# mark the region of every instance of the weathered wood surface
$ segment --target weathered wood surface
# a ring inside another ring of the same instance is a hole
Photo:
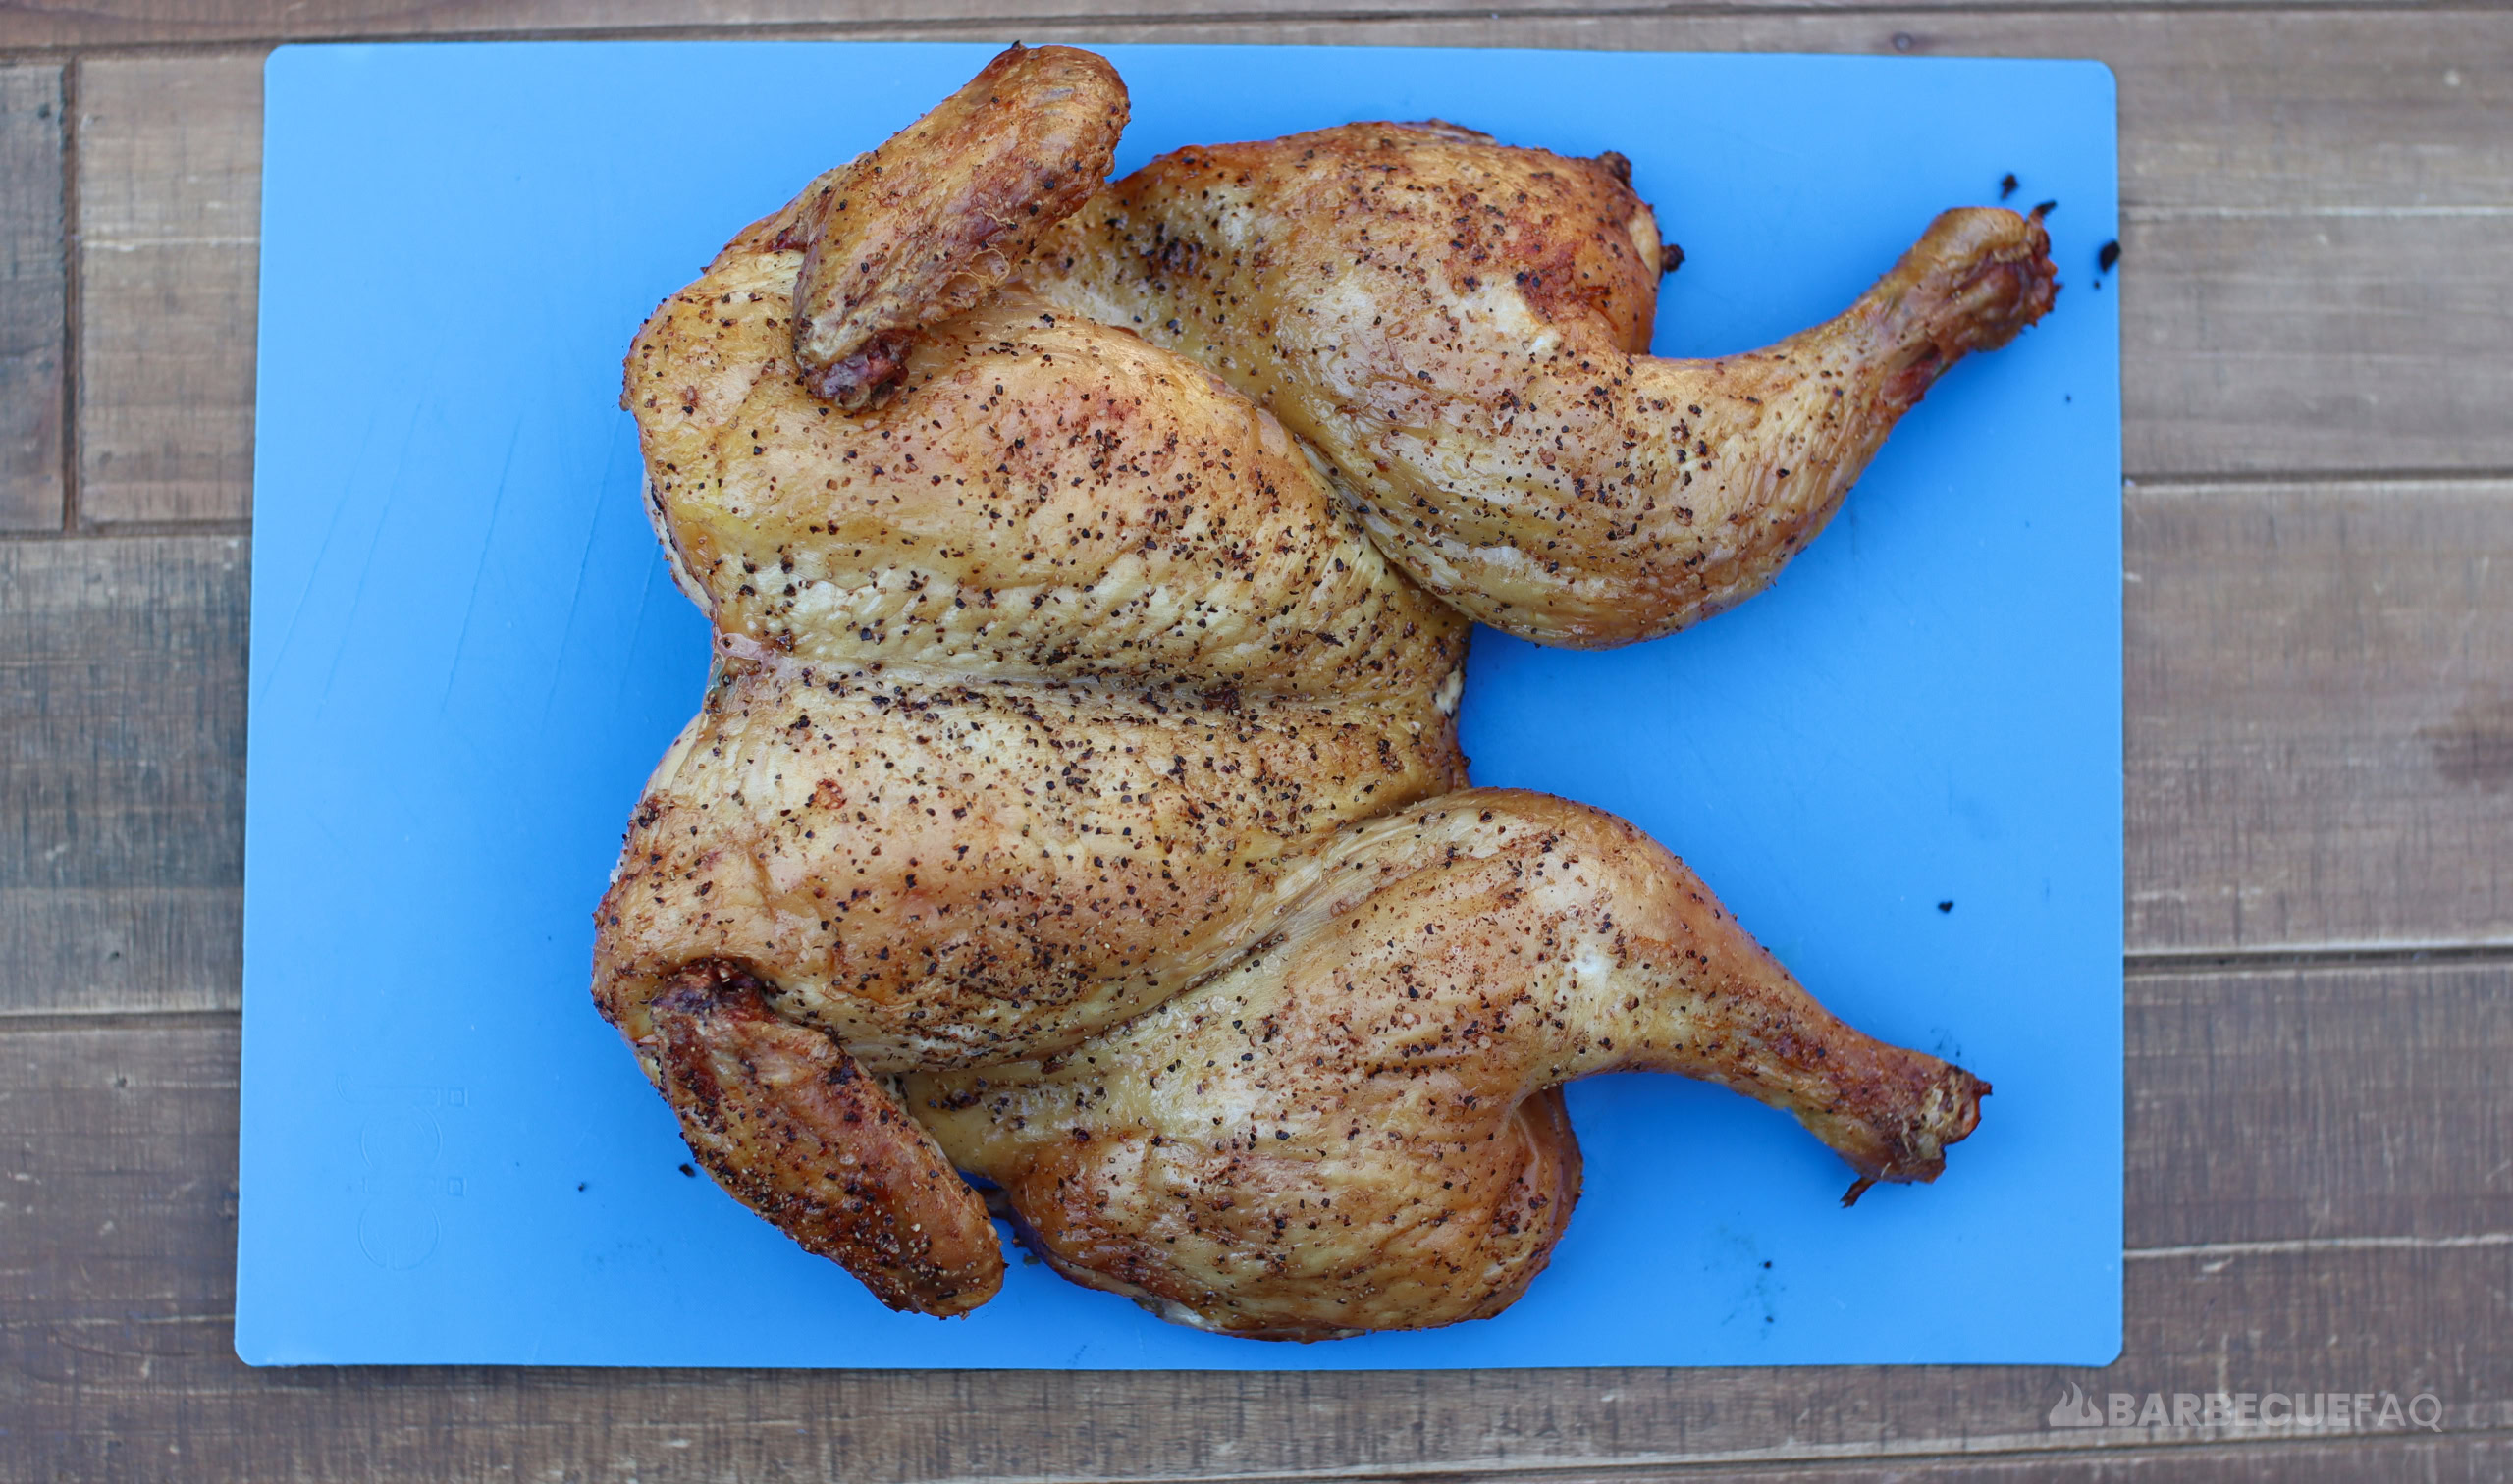
[[[80,236],[78,257],[81,303],[80,516],[87,524],[246,517],[249,513],[253,364],[259,233],[260,66],[254,57],[116,59],[82,62],[78,74]]]
[[[64,226],[62,86],[59,67],[0,67],[0,531],[56,528],[62,523],[66,281],[62,248]]]
[[[2132,976],[2126,991],[2127,1118],[2125,1246],[2157,1262],[2169,1249],[2251,1243],[2337,1245],[2401,1238],[2442,1241],[2485,1237],[2513,1264],[2513,962],[2494,960],[2406,967],[2295,969]],[[2501,1365],[2513,1364],[2513,1316],[2498,1294],[2491,1339]],[[2217,1256],[2202,1252],[2191,1260],[2203,1271]]]
[[[2123,284],[2125,455],[2139,472],[2207,476],[2257,470],[2453,470],[2513,468],[2513,421],[2488,414],[2513,395],[2513,240],[2504,230],[2508,212],[2416,217],[2323,214],[2172,217],[2128,223],[2121,241],[2140,266]]]
[[[54,418],[34,486],[0,440],[0,524],[74,533],[0,546],[0,1478],[1191,1478],[1284,1475],[1641,1479],[1712,1465],[1757,1479],[2498,1479],[2513,1471],[2513,601],[2494,577],[2513,531],[2513,13],[2497,8],[2063,4],[2004,10],[1814,4],[1658,10],[1524,0],[1482,7],[1313,0],[1230,12],[1154,0],[1022,9],[985,0],[776,1],[726,17],[642,0],[95,0],[1,6],[0,189],[0,434]],[[2101,56],[2121,80],[2124,248],[2129,950],[2128,1348],[2114,1367],[1529,1372],[1289,1376],[515,1371],[247,1372],[230,1354],[245,618],[260,50],[276,39],[472,33],[936,36]],[[2446,1434],[2288,1437],[2240,1429],[2054,1432],[2043,1416],[2069,1379],[2099,1391],[2432,1390],[2447,1403]],[[50,371],[11,355],[51,336]]]
[[[2124,499],[2124,675],[2128,942],[2136,953],[2513,941],[2513,482],[2427,482],[2135,486]]]
[[[1086,5],[1021,0],[775,0],[736,7],[676,5],[668,0],[89,0],[78,5],[13,0],[0,7],[0,48],[472,36],[745,35],[767,37],[978,26],[1026,39],[1058,39],[1066,26],[1108,21],[1198,28],[1253,20],[1335,19],[1361,9],[1344,0],[1276,0],[1273,4],[1181,3],[1177,0],[1097,0]],[[1383,0],[1363,13],[1410,18],[1502,14],[1549,22],[1632,10],[1590,0],[1493,0],[1468,9],[1451,0]],[[1875,14],[1961,13],[1964,0],[1892,6],[1869,0],[1733,0],[1720,11],[1810,13],[1827,22]],[[2346,7],[2352,0],[2161,0],[2165,8],[2289,10]],[[2046,12],[2102,11],[2112,0],[2041,0],[2030,8]]]
[[[570,1468],[654,1480],[794,1475],[855,1479],[1259,1475],[1341,1468],[1375,1474],[1604,1462],[1641,1471],[1686,1458],[1838,1460],[1857,1454],[1921,1458],[2138,1444],[2248,1478],[2303,1467],[2297,1459],[2214,1451],[2273,1429],[2053,1431],[2045,1415],[2071,1379],[2101,1391],[2433,1392],[2458,1441],[2391,1437],[2348,1458],[2502,1459],[2513,1424],[2513,1325],[2472,1323],[2513,1284],[2513,1141],[2501,1116],[2513,1077],[2513,964],[2139,977],[2131,981],[2127,1352],[2106,1372],[1999,1367],[1262,1375],[877,1372],[849,1374],[445,1370],[244,1371],[228,1353],[234,1202],[235,1031],[223,1017],[95,1028],[54,1018],[0,1037],[0,1126],[13,1134],[0,1225],[0,1402],[39,1477],[111,1473],[113,1442],[140,1435],[180,1445],[190,1477],[481,1476]]]
[[[1777,49],[2103,57],[2122,80],[2126,459],[2133,475],[2197,476],[2254,471],[2513,469],[2513,239],[2499,229],[2513,206],[2513,13],[2493,13],[1982,15],[1470,18],[1197,26],[1199,38],[1392,44]],[[81,512],[99,522],[238,516],[245,511],[250,421],[252,321],[259,54],[84,64],[81,84],[82,295],[90,304]],[[1059,29],[1097,39],[1175,38],[1163,25],[1071,24]],[[966,26],[917,34],[993,34]]]
[[[239,1002],[248,554],[241,536],[191,535],[0,544],[0,769],[6,769],[6,831],[0,833],[0,943],[7,944],[8,970],[0,973],[0,1014],[32,1010],[127,1011],[234,1006]]]

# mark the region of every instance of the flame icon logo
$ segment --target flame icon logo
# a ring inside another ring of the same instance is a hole
[[[2048,1425],[2055,1428],[2083,1428],[2104,1426],[2105,1418],[2102,1410],[2077,1383],[2070,1382],[2062,1398],[2053,1406],[2048,1415]]]

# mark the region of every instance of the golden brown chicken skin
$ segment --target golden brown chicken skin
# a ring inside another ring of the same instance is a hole
[[[1130,1296],[1179,1323],[1264,1338],[1312,1340],[1489,1316],[1515,1300],[1543,1266],[1577,1195],[1579,1157],[1557,1093],[1564,1082],[1609,1070],[1667,1071],[1715,1082],[1795,1114],[1868,1182],[1934,1178],[1946,1147],[1972,1131],[1986,1084],[1935,1058],[1879,1044],[1827,1014],[1736,924],[1684,865],[1627,823],[1577,804],[1519,791],[1476,789],[1448,794],[1356,832],[1345,886],[1223,974],[1116,1030],[1047,1059],[910,1078],[906,1100],[959,1166],[998,1182],[1037,1247],[1069,1278]]]
[[[742,235],[638,334],[624,376],[647,465],[648,503],[675,574],[716,631],[707,700],[647,786],[597,918],[594,996],[676,1112],[692,1150],[728,1191],[900,1309],[962,1314],[995,1293],[1003,1269],[982,1199],[953,1170],[983,1171],[1059,1269],[1198,1325],[1289,1338],[1433,1324],[1498,1311],[1539,1268],[1577,1192],[1577,1157],[1556,1086],[1606,1066],[1656,1066],[1721,1081],[1797,1113],[1866,1179],[1932,1179],[1987,1088],[1934,1059],[1879,1045],[1824,1016],[1667,853],[1596,811],[1518,792],[1471,791],[1454,731],[1468,620],[1393,565],[1313,451],[1215,371],[1131,332],[1012,289],[927,317],[921,295],[956,295],[1002,268],[1000,173],[936,172],[964,188],[834,197],[824,180]],[[1049,48],[1008,54],[935,117],[1070,107],[1093,68]],[[892,257],[833,298],[809,282],[832,233],[959,246]],[[1256,1004],[1308,1053],[1241,1046],[1229,1077],[1173,1078]],[[889,364],[849,390],[830,387],[821,351],[871,326]],[[1216,1216],[1172,1252],[1162,1204],[1188,1191]],[[1280,1207],[1316,1196],[1350,1219],[1313,1238]],[[1043,229],[1079,192],[1033,173]],[[1367,1116],[1375,1140],[1330,1148],[1328,1125]],[[1232,1152],[1244,1112],[1273,1140],[1254,1160]]]
[[[804,248],[794,292],[793,338],[802,379],[818,396],[851,409],[880,398],[896,381],[917,332],[985,300],[1048,229],[1104,180],[1128,112],[1125,88],[1103,58],[1068,47],[1029,49],[1016,44],[989,63],[970,83],[885,144],[816,181],[778,224],[781,244]]]
[[[1601,648],[1665,635],[1751,597],[1824,526],[1898,419],[1963,354],[2002,345],[2051,307],[2056,284],[2040,223],[1997,208],[1947,212],[1884,279],[1840,317],[1763,349],[1706,361],[1647,356],[1659,270],[1673,258],[1619,156],[1580,161],[1505,145],[1450,125],[1359,124],[1266,141],[1177,150],[1108,187],[1044,238],[1022,277],[1036,292],[1195,357],[1261,403],[1329,460],[1382,548],[1417,582],[1481,622],[1547,644]]]
[[[690,1150],[718,1181],[809,1250],[843,1263],[887,1306],[945,1316],[965,1312],[991,1298],[1001,1284],[1002,1258],[991,1221],[929,1133],[832,1037],[775,1013],[759,978],[730,960],[695,960],[675,973],[669,985],[641,1006],[646,1030],[640,1042],[657,1083],[679,1115]]]

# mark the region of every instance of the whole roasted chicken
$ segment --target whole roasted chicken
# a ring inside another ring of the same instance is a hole
[[[657,531],[717,637],[707,702],[653,774],[598,916],[594,995],[674,1109],[697,1158],[733,1193],[898,1308],[960,1314],[995,1293],[1003,1264],[986,1194],[1056,1270],[1180,1322],[1251,1337],[1316,1339],[1495,1314],[1539,1272],[1577,1196],[1580,1161],[1559,1087],[1595,1071],[1648,1068],[1709,1079],[1792,1113],[1869,1182],[1934,1179],[1989,1087],[1959,1068],[1861,1036],[1819,1007],[1672,855],[1617,819],[1547,795],[1470,787],[1454,728],[1470,617],[1545,642],[1601,646],[1669,632],[1751,594],[1822,525],[1894,421],[1958,356],[2010,339],[2052,302],[2040,224],[2000,210],[1952,211],[1843,317],[1760,352],[1700,363],[1645,355],[1656,279],[1672,258],[1621,165],[1510,148],[1449,125],[1371,125],[1175,154],[1103,186],[1127,105],[1116,74],[1089,52],[1013,48],[925,119],[749,228],[640,331],[625,367]]]

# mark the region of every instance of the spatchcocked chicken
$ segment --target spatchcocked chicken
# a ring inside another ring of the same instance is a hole
[[[1957,1067],[1867,1038],[1823,1011],[1667,851],[1608,815],[1546,795],[1470,787],[1454,728],[1470,616],[1544,642],[1601,646],[1669,632],[1749,595],[1822,525],[1896,418],[1964,351],[2002,344],[2049,307],[2053,279],[2039,223],[2002,211],[1953,211],[1844,317],[1763,351],[1703,363],[1642,354],[1666,248],[1617,160],[1568,161],[1439,125],[1373,125],[1175,154],[1103,186],[1127,103],[1115,73],[1089,52],[1014,48],[925,119],[748,229],[640,331],[625,368],[654,519],[677,578],[716,631],[707,703],[656,769],[598,915],[594,995],[677,1113],[691,1149],[728,1191],[899,1309],[961,1314],[994,1295],[1004,1267],[987,1197],[1057,1271],[1183,1323],[1252,1337],[1318,1339],[1495,1314],[1538,1274],[1577,1196],[1580,1164],[1560,1086],[1613,1068],[1678,1071],[1789,1110],[1869,1182],[1934,1179],[1989,1087]]]

